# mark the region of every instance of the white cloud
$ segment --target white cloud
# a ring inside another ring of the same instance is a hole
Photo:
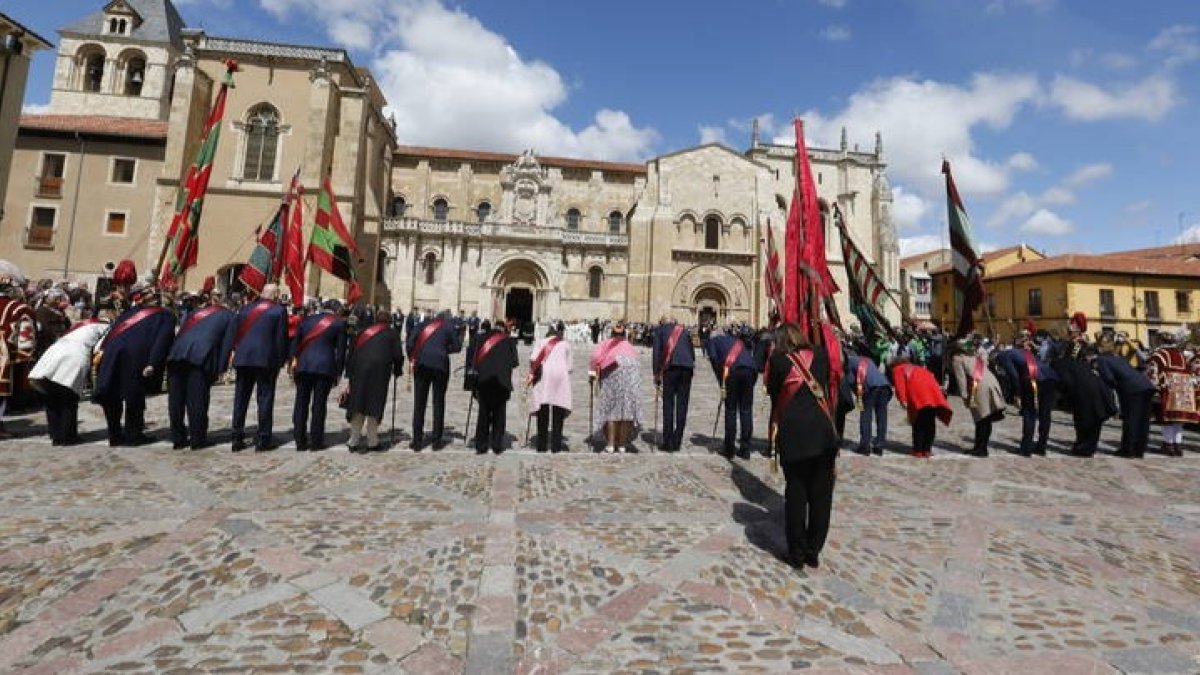
[[[1098,85],[1062,75],[1056,76],[1050,88],[1049,101],[1061,109],[1069,119],[1080,121],[1094,121],[1108,119],[1142,119],[1150,121],[1157,120],[1174,108],[1178,101],[1177,87],[1173,80],[1156,73],[1137,83],[1106,89]]]
[[[1008,168],[1003,164],[977,157],[973,132],[980,125],[1002,130],[1009,126],[1018,111],[1037,97],[1039,88],[1036,78],[1030,75],[981,73],[973,76],[969,84],[962,86],[936,81],[899,77],[872,82],[851,96],[846,108],[830,116],[812,110],[803,114],[810,144],[836,148],[842,126],[846,127],[852,139],[863,147],[873,147],[875,130],[882,131],[889,172],[895,183],[907,185],[928,198],[935,198],[945,188],[939,172],[943,155],[952,160],[955,178],[960,189],[965,195],[992,196],[1002,194],[1008,187]],[[790,129],[780,129],[778,142],[790,143]]]
[[[1073,191],[1059,186],[1055,186],[1046,190],[1040,197],[1040,202],[1044,204],[1057,206],[1073,204],[1077,201],[1077,197]]]
[[[846,7],[848,3],[848,0],[817,0],[820,4],[830,8],[837,9],[842,9]]]
[[[1163,30],[1147,45],[1151,51],[1166,53],[1165,65],[1169,68],[1174,68],[1200,59],[1200,31],[1195,25],[1174,25]]]
[[[1010,9],[1028,8],[1036,12],[1045,12],[1053,8],[1056,4],[1057,0],[993,0],[985,8],[986,13],[990,15],[998,15],[1006,13]]]
[[[944,239],[938,235],[918,235],[913,237],[901,238],[898,241],[900,252],[900,257],[906,257],[926,252],[938,250],[946,246]]]
[[[1176,244],[1187,243],[1200,243],[1200,222],[1185,229],[1181,234],[1174,239],[1172,243]]]
[[[898,185],[893,191],[892,220],[899,232],[918,228],[922,220],[931,209],[931,203],[924,198],[905,189]]]
[[[720,126],[702,126],[699,127],[700,144],[717,143],[728,145],[727,141],[725,128]]]
[[[822,30],[820,34],[823,39],[830,42],[842,42],[850,40],[851,36],[851,31],[847,26],[837,25],[831,25]]]
[[[1043,208],[1036,212],[1019,228],[1021,232],[1051,236],[1060,236],[1072,233],[1075,229],[1074,224],[1049,210]]]
[[[396,116],[398,136],[403,144],[462,147],[510,152],[532,147],[537,153],[614,160],[638,160],[650,155],[659,136],[653,128],[637,126],[625,111],[598,109],[589,125],[574,129],[553,113],[568,98],[568,86],[550,63],[524,59],[507,40],[461,9],[451,9],[438,0],[258,0],[265,9],[283,20],[299,16],[310,17],[324,26],[330,38],[340,45],[377,54],[370,67]]]
[[[986,223],[989,228],[997,228],[1012,220],[1026,217],[1033,213],[1037,208],[1039,202],[1026,192],[1022,191],[1004,198]]]
[[[1113,172],[1113,168],[1111,164],[1107,163],[1097,163],[1084,166],[1074,172],[1064,180],[1064,185],[1069,188],[1079,188],[1097,180],[1111,176]]]
[[[1089,48],[1074,49],[1070,54],[1069,61],[1073,67],[1080,67],[1095,62],[1106,68],[1119,71],[1130,70],[1139,64],[1138,57],[1118,51],[1099,53]]]
[[[22,106],[21,114],[31,114],[35,115],[40,114],[44,114],[48,112],[50,107],[50,103],[27,103]]]
[[[1020,171],[1031,171],[1037,169],[1039,164],[1036,158],[1031,154],[1027,152],[1018,152],[1009,157],[1006,164],[1010,168]]]

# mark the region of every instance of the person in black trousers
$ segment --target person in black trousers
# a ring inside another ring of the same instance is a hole
[[[431,445],[434,450],[441,450],[447,443],[444,437],[445,394],[451,369],[449,355],[462,350],[461,335],[452,322],[447,311],[416,325],[410,332],[406,340],[406,349],[414,382],[413,411],[413,437],[409,447],[418,453],[425,445],[425,415],[431,389],[433,394],[433,404]]]
[[[767,391],[772,400],[774,413],[771,424],[772,441],[786,478],[785,499],[785,526],[788,548],[786,561],[795,568],[819,566],[819,556],[827,537],[830,521],[839,440],[828,407],[830,365],[827,351],[821,346],[813,347],[798,325],[788,323],[778,330],[775,349],[770,358],[767,377]]]
[[[477,454],[485,454],[489,448],[496,454],[504,452],[506,437],[506,413],[507,403],[512,393],[512,373],[518,364],[516,344],[503,323],[497,322],[490,333],[485,336],[467,357],[473,365],[477,376],[475,388],[478,405],[478,413],[474,443]]]
[[[1121,442],[1116,456],[1126,458],[1142,458],[1147,448],[1150,431],[1153,399],[1156,387],[1145,374],[1131,366],[1127,360],[1116,353],[1115,345],[1110,342],[1102,343],[1096,362],[1096,368],[1100,377],[1117,394],[1122,422]]]

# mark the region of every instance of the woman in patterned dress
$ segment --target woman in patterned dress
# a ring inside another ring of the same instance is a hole
[[[593,352],[589,369],[589,385],[598,379],[600,384],[598,409],[594,419],[592,434],[598,434],[602,429],[606,440],[605,452],[626,452],[635,428],[639,426],[642,405],[640,365],[638,351],[627,341],[625,325],[619,322],[613,327],[610,338],[600,343]]]

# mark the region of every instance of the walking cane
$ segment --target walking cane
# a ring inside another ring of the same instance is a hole
[[[713,428],[711,435],[711,438],[715,439],[720,418],[727,394],[727,384],[728,370],[726,367],[721,383],[721,396],[719,400],[716,415],[714,419]]]
[[[522,396],[522,400],[521,404],[527,409],[527,422],[524,442],[524,446],[528,448],[530,441],[531,423],[533,415],[528,409],[529,386],[528,385],[523,389]]]
[[[391,416],[390,445],[395,447],[396,439],[396,417],[397,395],[398,382],[399,376],[393,378],[392,397]]]
[[[659,401],[661,394],[661,384],[655,384],[655,396],[653,410],[653,429],[655,441],[655,445],[660,447],[662,445],[661,438],[658,427]]]
[[[588,429],[585,438],[591,438],[593,431],[593,420],[594,398],[595,381],[593,376],[589,375],[589,408]]]
[[[475,393],[473,390],[469,402],[466,421],[464,427],[464,445],[469,446],[470,444],[470,437],[469,433],[470,427],[470,423],[474,401],[475,401]]]

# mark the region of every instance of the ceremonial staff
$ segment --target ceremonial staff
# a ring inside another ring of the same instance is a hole
[[[394,446],[396,441],[396,417],[398,377],[393,377],[392,395],[391,418],[390,440],[389,444]]]
[[[470,423],[475,397],[475,391],[472,389],[469,402],[466,421],[464,427],[464,445],[470,445],[470,437],[469,433],[470,429]]]
[[[589,438],[592,434],[593,426],[593,418],[595,379],[594,373],[589,373],[589,407],[588,430],[587,435]]]
[[[662,445],[661,438],[659,434],[658,425],[659,401],[661,394],[662,388],[660,383],[656,381],[655,386],[655,396],[653,410],[653,427],[656,447]]]
[[[724,367],[721,382],[721,396],[718,403],[718,406],[714,420],[711,437],[715,439],[720,418],[727,394],[727,380],[729,372],[728,367]]]

